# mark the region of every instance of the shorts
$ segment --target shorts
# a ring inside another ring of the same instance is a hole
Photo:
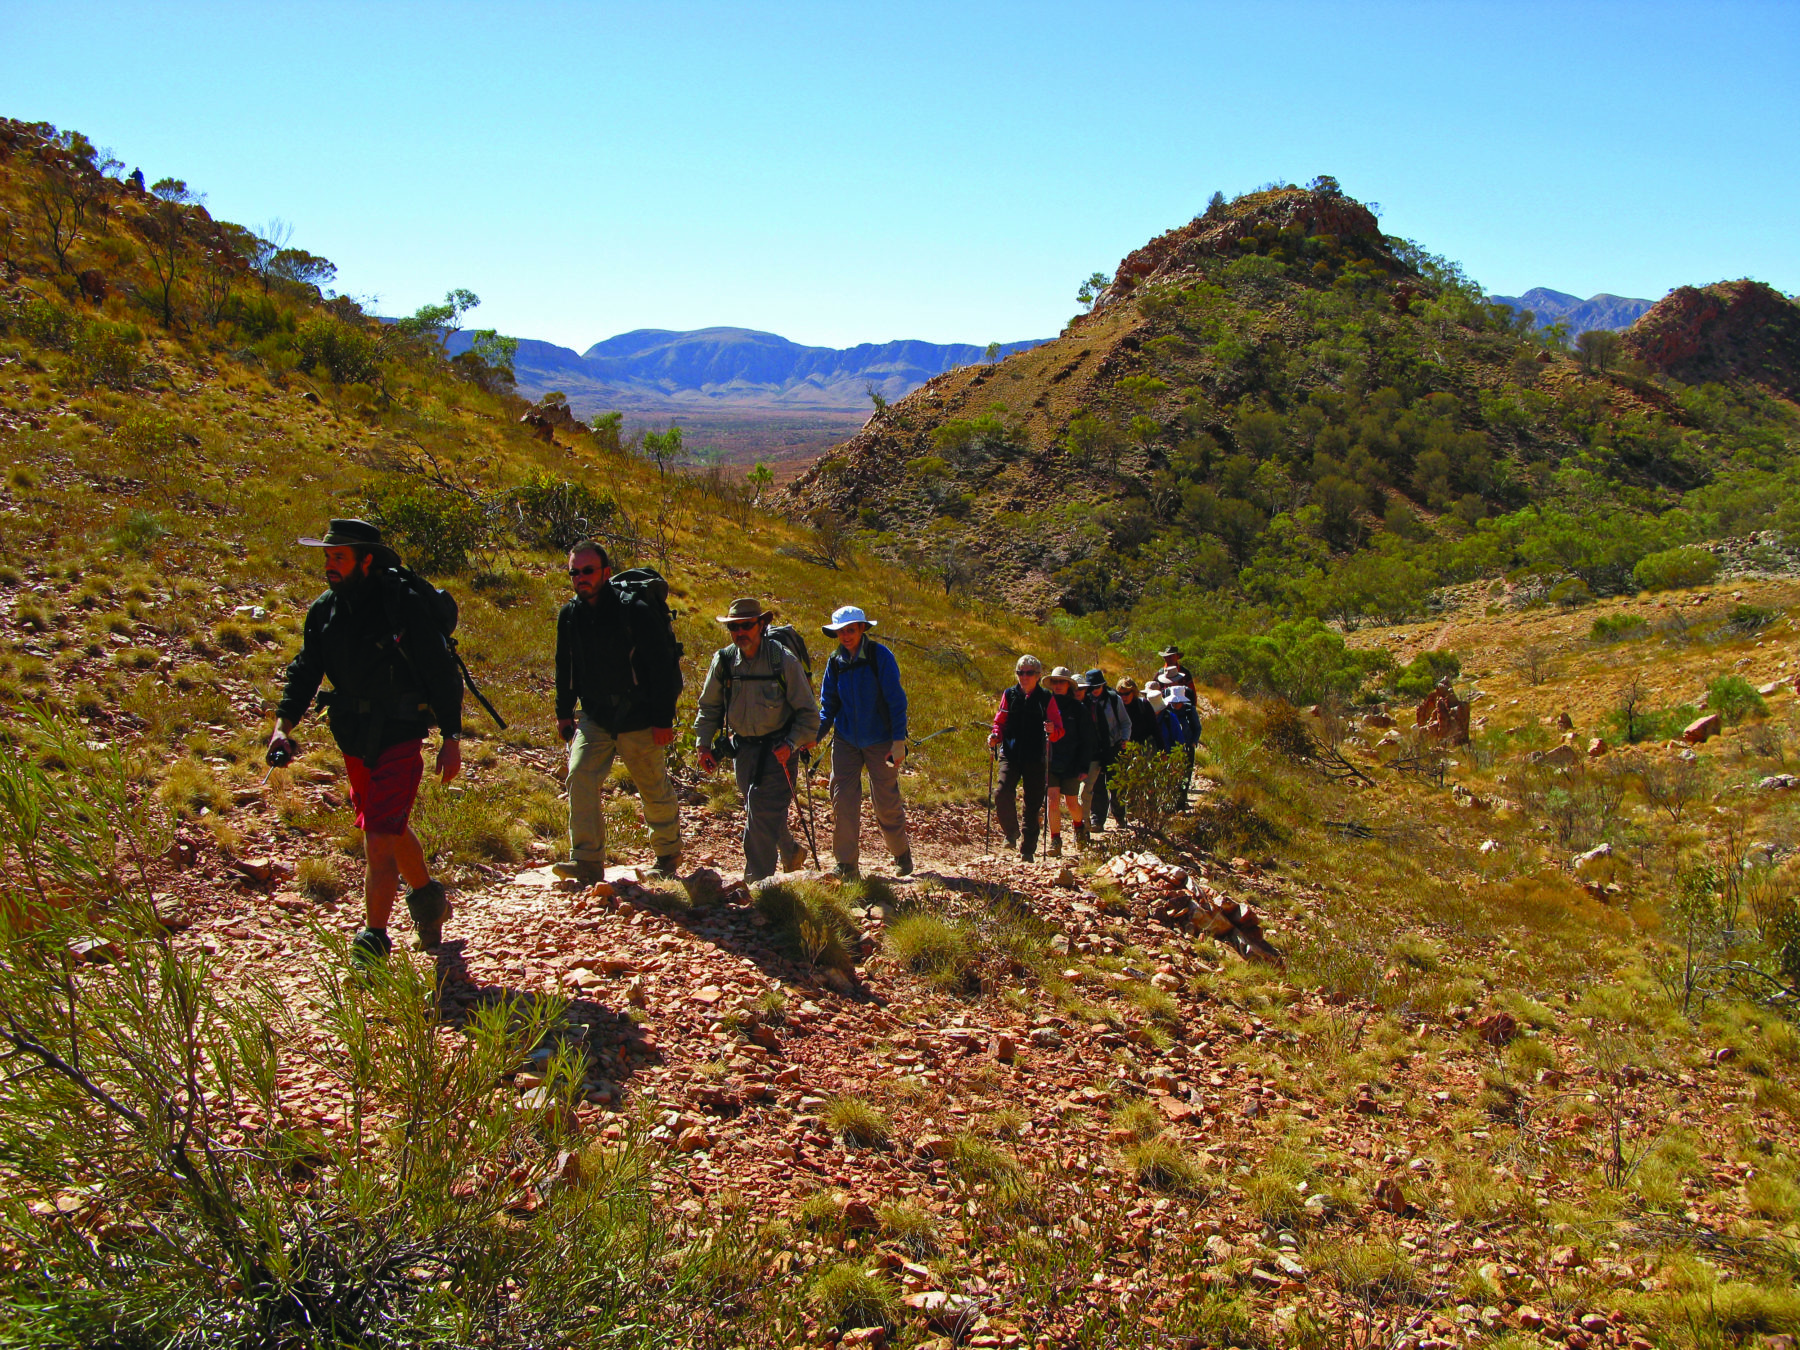
[[[381,751],[372,765],[357,757],[346,755],[345,762],[358,828],[370,834],[398,835],[404,832],[423,775],[422,740],[416,739],[395,744]]]
[[[1060,775],[1052,773],[1048,780],[1048,788],[1069,796],[1078,796],[1082,785],[1083,775],[1079,773],[1064,774]]]

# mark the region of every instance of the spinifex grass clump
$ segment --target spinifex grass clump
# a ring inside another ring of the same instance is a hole
[[[816,881],[776,882],[759,888],[755,907],[770,923],[779,942],[795,955],[814,965],[848,970],[853,963],[850,947],[859,940],[859,931],[838,893],[830,886]]]

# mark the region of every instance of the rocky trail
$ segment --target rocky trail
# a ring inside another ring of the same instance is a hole
[[[1204,1248],[1205,1281],[1276,1321],[1302,1308],[1412,1350],[1457,1345],[1509,1327],[1573,1347],[1650,1345],[1617,1314],[1552,1307],[1544,1294],[1576,1271],[1595,1291],[1652,1286],[1652,1268],[1583,1244],[1546,1248],[1515,1222],[1463,1222],[1445,1200],[1446,1171],[1466,1145],[1450,1118],[1479,1096],[1498,1049],[1520,1029],[1508,1014],[1469,1008],[1403,1013],[1403,1034],[1381,1047],[1382,1072],[1319,1095],[1299,1085],[1326,1035],[1357,1041],[1379,1008],[1300,989],[1278,1018],[1233,983],[1244,930],[1279,949],[1287,922],[1319,899],[1306,881],[1242,859],[1163,864],[1113,831],[1089,858],[1028,863],[984,852],[981,811],[945,807],[913,813],[917,874],[862,888],[853,970],[822,969],[783,947],[735,873],[737,821],[701,810],[686,812],[688,886],[702,904],[655,889],[645,870],[616,866],[602,886],[576,890],[541,868],[509,867],[454,893],[457,910],[435,955],[411,950],[404,917],[395,919],[396,960],[436,961],[446,1021],[505,994],[567,998],[561,1038],[585,1047],[589,1071],[577,1109],[584,1135],[648,1145],[666,1156],[659,1182],[673,1211],[695,1218],[733,1205],[773,1219],[806,1215],[818,1240],[893,1273],[918,1318],[969,1345],[1055,1344],[1095,1310],[1127,1308],[1156,1326],[1192,1291],[1158,1276],[1161,1256]],[[271,977],[293,1008],[309,1007],[318,983],[322,928],[350,932],[361,917],[357,893],[321,907],[289,888],[291,845],[248,860],[219,855],[206,835],[178,840],[162,900],[179,942],[205,950],[219,979]],[[1056,989],[1018,968],[983,967],[980,991],[948,992],[898,965],[882,941],[889,922],[914,902],[965,915],[1004,906],[1044,924],[1061,969]],[[1333,1230],[1400,1244],[1439,1287],[1384,1302],[1311,1269],[1295,1235]],[[1032,1180],[1045,1231],[1088,1241],[1059,1278],[1025,1277],[979,1196],[1013,1171]],[[1199,1178],[1177,1186],[1124,1158],[1147,1127],[1120,1114],[1140,1101],[1154,1110],[1149,1127],[1199,1163]],[[349,1127],[329,1081],[286,1082],[285,1125],[336,1131]],[[1260,1177],[1297,1130],[1326,1147],[1272,1198]],[[1594,1133],[1594,1116],[1545,1113],[1531,1124],[1538,1147],[1577,1146]],[[832,1103],[849,1096],[875,1104],[887,1126],[873,1139],[829,1129]],[[553,1109],[540,1072],[553,1045],[496,1089],[517,1094],[521,1110]],[[929,1240],[885,1238],[878,1210],[908,1204],[932,1216]],[[1703,1121],[1731,1091],[1681,1074],[1685,1111]],[[1519,1157],[1496,1171],[1547,1205],[1559,1189]],[[1451,1283],[1474,1262],[1493,1294],[1472,1301]],[[990,1186],[969,1174],[970,1139],[990,1157]],[[1580,1087],[1560,1074],[1519,1091],[1549,1096]],[[1690,1224],[1711,1226],[1728,1216],[1692,1210]]]

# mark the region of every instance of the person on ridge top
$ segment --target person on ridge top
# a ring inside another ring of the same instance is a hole
[[[324,537],[297,540],[303,546],[322,549],[327,590],[312,601],[303,624],[301,649],[288,667],[268,747],[271,764],[287,761],[298,749],[290,736],[315,701],[327,709],[330,732],[344,756],[356,826],[365,833],[364,927],[351,942],[352,961],[367,968],[385,959],[393,945],[386,929],[402,878],[407,885],[406,904],[422,948],[436,947],[453,908],[441,883],[430,878],[423,849],[408,820],[423,774],[422,744],[434,719],[442,737],[434,768],[446,785],[460,773],[463,681],[437,618],[426,611],[426,602],[397,571],[401,561],[375,526],[359,519],[332,519]]]
[[[830,767],[830,787],[834,824],[832,847],[838,876],[850,879],[860,875],[860,822],[863,774],[866,769],[877,823],[900,876],[911,874],[912,860],[899,779],[907,748],[907,702],[896,658],[888,647],[866,635],[878,625],[856,606],[838,607],[822,630],[839,643],[827,662],[820,689],[821,737],[835,728]]]
[[[1015,666],[1016,683],[1001,694],[987,744],[999,754],[1000,768],[993,805],[1009,848],[1017,847],[1024,862],[1033,861],[1040,834],[1040,814],[1046,799],[1047,746],[1065,735],[1061,714],[1053,697],[1040,684],[1042,664],[1034,655],[1021,655]],[[1022,783],[1025,815],[1021,834],[1018,795]]]
[[[716,619],[730,634],[732,643],[716,651],[706,674],[694,720],[699,766],[710,775],[718,766],[720,733],[727,734],[737,782],[746,802],[746,821],[743,836],[746,882],[758,881],[775,874],[778,852],[784,864],[804,852],[787,826],[788,808],[793,796],[796,752],[815,744],[820,720],[808,677],[798,657],[767,633],[774,612],[749,597],[734,600],[727,614]]]

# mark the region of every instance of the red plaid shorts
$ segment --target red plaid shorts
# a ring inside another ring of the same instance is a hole
[[[399,834],[404,832],[423,775],[422,740],[416,739],[399,743],[382,750],[372,765],[355,756],[346,755],[345,761],[358,828],[372,834]]]

